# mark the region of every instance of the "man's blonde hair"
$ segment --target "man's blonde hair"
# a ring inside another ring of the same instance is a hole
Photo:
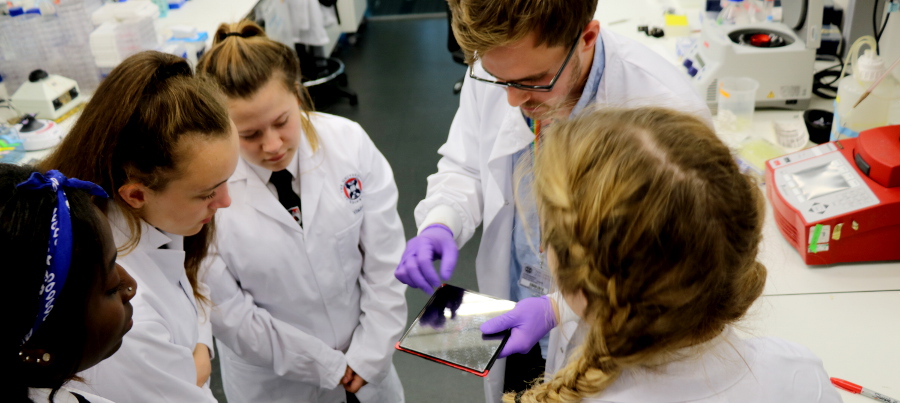
[[[624,109],[606,108],[548,128],[534,164],[534,185],[543,245],[556,253],[558,263],[554,276],[563,295],[585,294],[587,304],[582,317],[587,330],[583,345],[573,353],[569,363],[549,381],[536,386],[519,397],[522,402],[576,402],[599,393],[609,387],[625,369],[655,366],[671,361],[676,350],[704,343],[718,336],[726,326],[740,319],[763,291],[767,269],[756,260],[764,213],[762,194],[754,182],[740,172],[728,149],[704,122],[691,115],[660,108]],[[516,395],[507,393],[504,402],[513,402]]]
[[[522,39],[532,32],[537,32],[537,41],[536,46],[545,45],[549,47],[569,46],[593,18],[597,5],[597,0],[448,0],[452,18],[452,28],[457,41],[466,55],[466,63],[472,63],[477,57],[494,48],[510,44]]]

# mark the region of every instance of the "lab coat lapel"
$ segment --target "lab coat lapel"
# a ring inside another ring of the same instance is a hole
[[[185,260],[185,252],[180,249],[151,249],[147,250],[147,255],[161,270],[169,281],[174,284],[179,282],[186,275],[184,270]],[[191,296],[193,291],[189,289],[191,284],[181,284],[182,288],[184,288],[189,298],[194,302]]]
[[[184,274],[184,262],[185,254],[183,250],[183,238],[179,237],[177,244],[173,245],[173,249],[158,249],[163,245],[168,244],[175,239],[155,228],[145,221],[140,220],[141,236],[135,249],[120,256],[126,256],[133,252],[139,254],[143,252],[159,270],[171,284],[176,284]],[[115,204],[111,204],[107,214],[117,247],[121,247],[129,243],[131,232],[124,214]]]
[[[495,189],[500,191],[499,198],[489,198],[485,194],[485,200],[508,200],[512,195],[513,166],[512,155],[528,146],[534,139],[533,134],[525,122],[524,118],[518,108],[509,107],[502,123],[488,161],[488,167],[495,185]],[[501,203],[485,203],[485,221],[490,222],[505,204]],[[486,191],[491,192],[490,188]]]
[[[304,226],[307,228],[311,227],[317,219],[316,214],[323,192],[323,188],[325,181],[325,171],[321,169],[323,164],[325,164],[323,151],[313,152],[309,143],[305,135],[301,135],[301,142],[297,157],[300,164],[300,181],[302,205],[302,215]],[[318,145],[322,147],[322,141]]]
[[[164,233],[150,225],[145,221],[141,220],[141,237],[136,248],[132,252],[138,254],[145,253],[145,259],[149,259],[168,284],[179,284],[196,311],[197,304],[184,269],[185,259],[185,253],[183,249],[183,237],[176,235]],[[120,246],[126,243],[130,239],[128,227],[122,212],[114,204],[110,209],[108,215],[116,243]],[[150,271],[144,270],[142,275],[154,275],[157,271]],[[165,249],[159,249],[164,245],[170,245]]]
[[[488,165],[494,164],[499,160],[512,155],[528,146],[534,139],[533,134],[525,121],[525,119],[518,108],[508,107],[489,158]],[[492,173],[494,172],[492,167]]]
[[[247,162],[242,159],[239,165],[240,173],[245,181],[247,186],[246,191],[248,204],[261,213],[269,217],[290,230],[300,232],[302,231],[301,227],[291,218],[289,214],[274,195],[270,191],[256,173],[251,170]],[[238,179],[235,174],[235,179]]]
[[[186,254],[183,249],[183,237],[174,235],[161,233],[155,229],[149,229],[154,233],[156,237],[173,237],[164,244],[169,244],[169,249],[159,249],[159,247],[147,250],[147,255],[160,269],[166,277],[169,282],[173,284],[178,284],[192,305],[195,311],[199,312],[197,308],[197,303],[193,293],[193,290],[184,269],[185,259]]]

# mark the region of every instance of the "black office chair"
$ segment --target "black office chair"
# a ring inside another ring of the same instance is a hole
[[[331,100],[336,96],[340,98],[348,98],[351,106],[358,106],[358,95],[347,87],[348,82],[344,64],[341,60],[333,57],[316,56],[314,47],[302,44],[296,42],[295,47],[301,66],[301,73],[303,77],[303,84],[307,89],[314,103],[325,98]],[[336,7],[337,0],[319,0],[319,3],[326,7],[335,7],[338,24],[340,24],[340,15]]]
[[[295,42],[295,50],[300,61],[302,82],[314,104],[319,104],[316,100],[332,100],[335,96],[348,98],[351,106],[358,106],[358,98],[355,92],[347,88],[348,82],[343,62],[336,58],[320,56],[316,55],[316,47]],[[265,29],[266,25],[265,20],[253,12],[248,18],[254,21]],[[335,6],[337,0],[319,0],[320,4],[327,6]]]
[[[358,98],[357,93],[347,87],[348,83],[344,62],[336,58],[316,56],[312,46],[296,43],[295,49],[300,60],[301,72],[303,79],[303,84],[307,89],[314,103],[319,104],[318,100],[338,98],[348,98],[350,106],[358,106]]]

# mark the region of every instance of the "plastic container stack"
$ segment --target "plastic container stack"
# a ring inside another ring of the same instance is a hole
[[[124,59],[143,50],[152,49],[158,47],[157,36],[154,24],[154,19],[149,17],[142,17],[117,23],[109,22],[104,23],[90,34],[90,49],[102,74],[107,74]]]
[[[44,18],[46,26],[51,29],[44,29],[43,38],[51,65],[50,68],[55,70],[58,74],[75,80],[83,91],[93,92],[99,84],[99,77],[96,64],[89,53],[89,36],[93,28],[88,16],[102,4],[100,0],[63,0],[57,6],[57,18],[50,16]]]
[[[716,21],[718,25],[738,25],[749,24],[751,21],[751,16],[746,5],[743,0],[728,0],[718,15]]]
[[[155,19],[159,17],[160,13],[159,8],[156,4],[148,1],[128,1],[130,2],[107,3],[95,11],[91,15],[91,20],[96,27],[107,22],[120,22],[133,19],[148,17]]]
[[[93,28],[90,19],[91,13],[101,6],[101,0],[61,0],[53,6],[27,10],[10,8],[10,16],[0,16],[0,72],[3,76],[10,92],[14,92],[27,78],[31,71],[40,69],[76,80],[83,91],[93,91],[99,84],[98,69],[89,52],[88,37]]]
[[[131,55],[144,50],[155,49],[159,43],[154,21],[159,17],[159,9],[154,3],[147,1],[133,1],[121,3],[107,3],[95,11],[91,16],[91,21],[98,25],[97,29],[90,33],[90,50],[103,77],[107,74],[124,59]]]
[[[30,71],[44,66],[44,47],[36,38],[42,16],[31,13],[27,14],[20,8],[11,8],[9,16],[0,21],[0,34],[3,38],[0,48],[3,60],[0,64],[0,74],[4,75],[9,92],[15,92],[21,84],[25,82]]]

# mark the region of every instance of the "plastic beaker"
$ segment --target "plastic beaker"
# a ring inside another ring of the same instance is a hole
[[[719,80],[718,84],[717,107],[717,118],[720,129],[732,132],[741,132],[749,129],[752,123],[756,94],[760,84],[755,79],[744,77],[726,77]]]

